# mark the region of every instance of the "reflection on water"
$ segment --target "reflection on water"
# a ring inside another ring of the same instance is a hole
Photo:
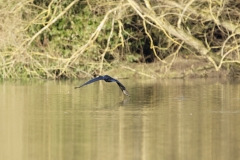
[[[140,80],[134,83],[129,80],[121,80],[130,92],[131,97],[124,97],[116,84],[100,82],[75,90],[74,87],[82,83],[75,81],[32,81],[24,82],[20,81],[0,82],[0,95],[1,99],[0,112],[0,159],[23,159],[42,159],[46,160],[53,159],[59,160],[64,159],[102,159],[106,160],[119,159],[123,160],[144,159],[238,159],[240,155],[239,151],[240,145],[239,137],[240,133],[239,123],[240,119],[240,88],[239,81],[222,81],[214,79],[200,79],[196,80]]]

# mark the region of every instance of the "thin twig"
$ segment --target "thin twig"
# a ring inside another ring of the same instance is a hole
[[[132,68],[125,66],[123,66],[121,67],[132,71],[144,76],[149,77],[155,79],[156,77],[146,74],[147,73],[140,72]]]

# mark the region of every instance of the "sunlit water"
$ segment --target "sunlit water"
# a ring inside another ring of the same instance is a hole
[[[199,80],[121,80],[130,93],[131,97],[124,97],[116,83],[97,82],[79,89],[73,89],[86,81],[45,81],[41,80],[29,81],[0,81],[0,160],[81,160],[102,160],[153,160],[160,159],[164,160],[181,159],[185,160],[230,159],[240,159],[240,80],[235,80],[197,79]]]

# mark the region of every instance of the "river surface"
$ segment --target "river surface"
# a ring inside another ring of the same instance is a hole
[[[131,96],[126,98],[122,93],[117,84],[100,81],[77,89],[73,88],[82,84],[87,80],[71,81],[32,80],[22,81],[0,81],[0,160],[7,160],[172,160],[176,159],[189,160],[220,160],[240,159],[240,80],[203,79],[177,80],[152,80],[122,79],[121,82],[125,85]]]

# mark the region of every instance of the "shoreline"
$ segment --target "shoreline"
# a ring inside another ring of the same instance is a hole
[[[187,58],[177,57],[172,65],[167,65],[160,62],[150,63],[140,63],[132,64],[134,63],[129,64],[121,65],[120,66],[105,72],[102,74],[106,74],[121,78],[127,78],[131,77],[142,78],[151,78],[156,79],[154,78],[166,79],[170,79],[197,78],[225,78],[230,77],[229,74],[230,74],[229,70],[223,68],[222,67],[220,71],[216,71],[214,67],[207,61],[197,59],[196,57],[194,58]]]

